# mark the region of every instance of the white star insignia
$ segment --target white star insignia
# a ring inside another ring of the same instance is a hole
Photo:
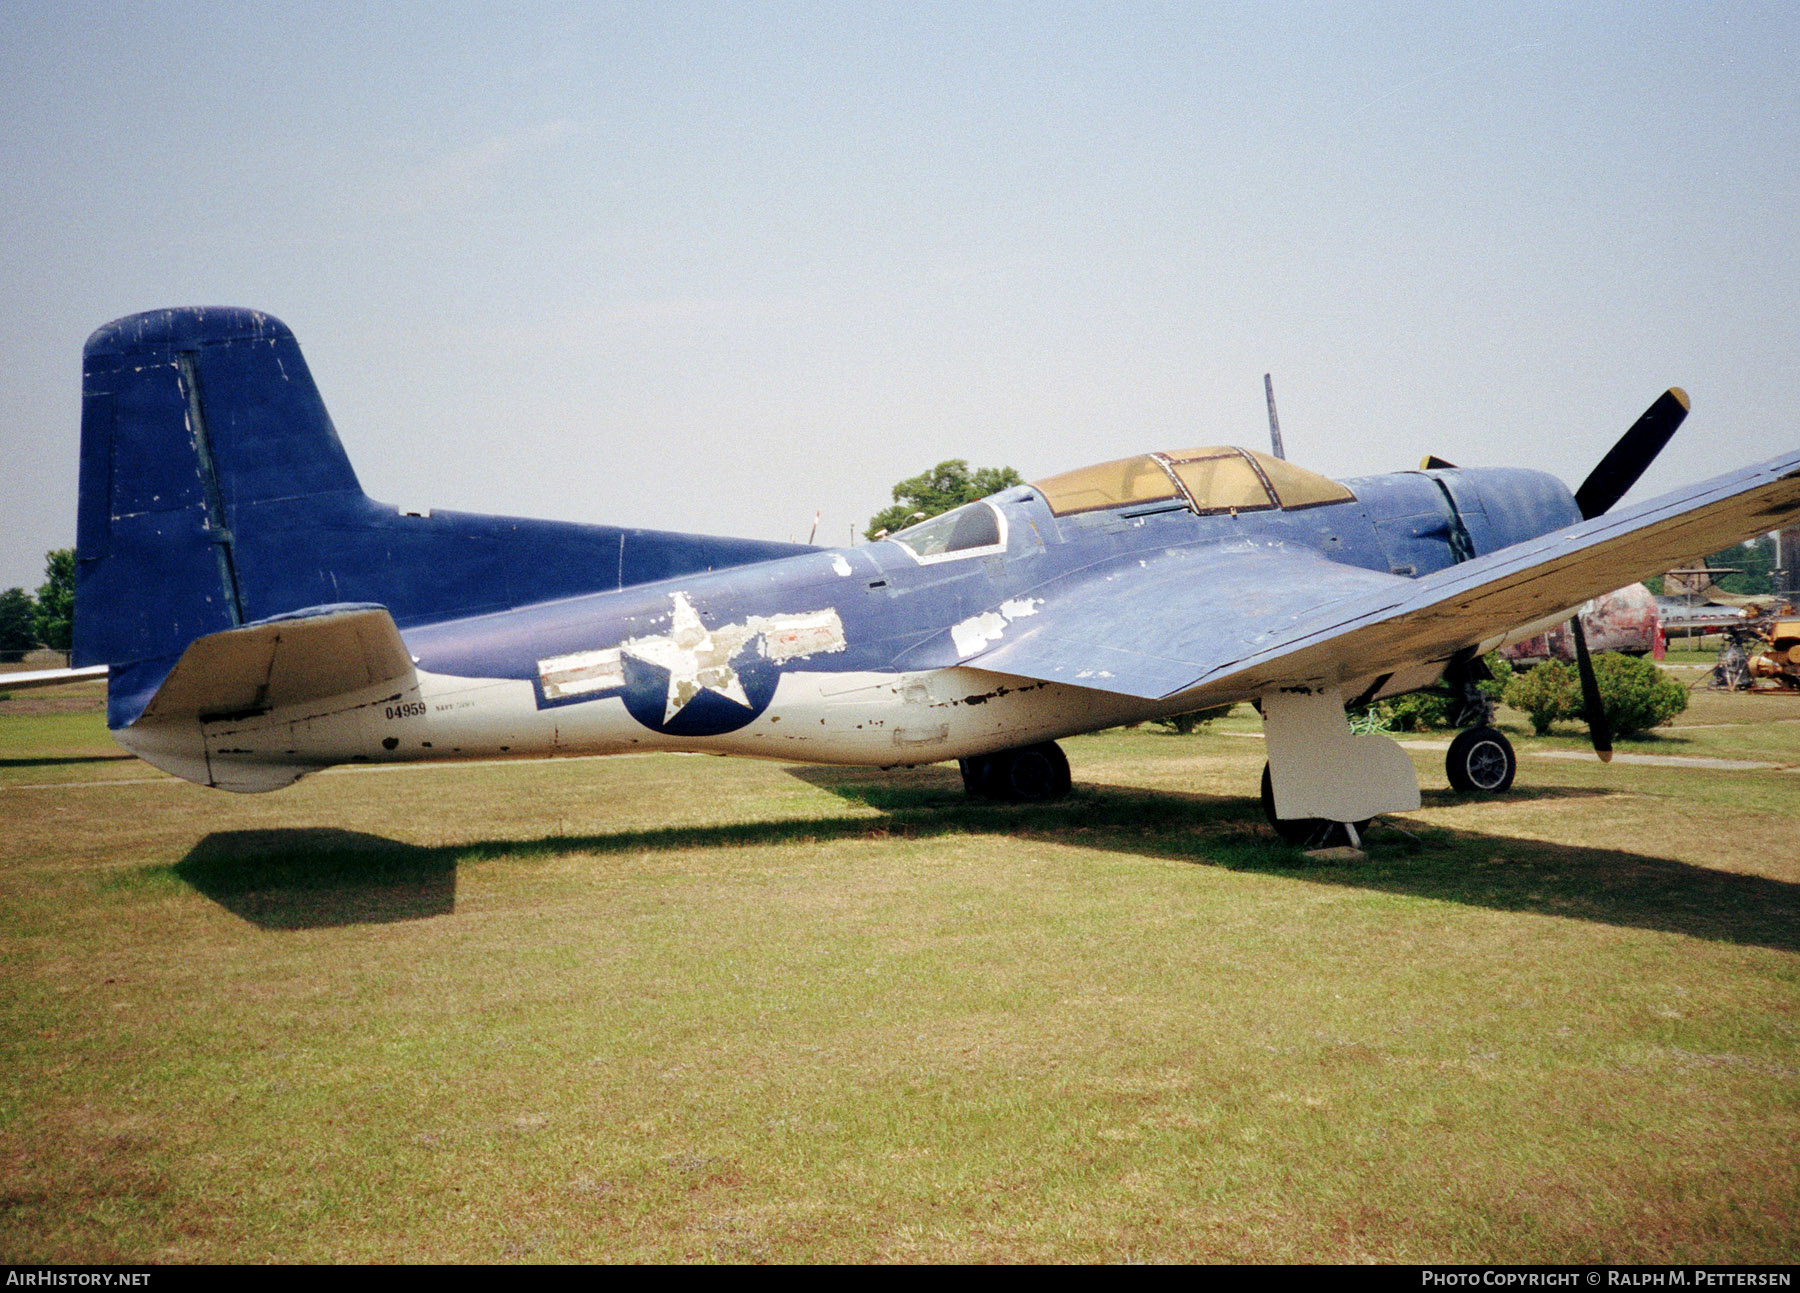
[[[668,723],[704,692],[710,691],[748,710],[754,708],[731,661],[752,642],[760,639],[761,656],[777,664],[846,650],[843,624],[836,610],[749,617],[746,622],[707,629],[684,592],[672,594],[673,608],[669,633],[625,641],[616,647],[578,652],[539,660],[539,675],[546,699],[556,701],[615,691],[625,687],[623,657],[628,656],[665,671],[669,676],[664,724]]]
[[[711,691],[747,709],[752,707],[731,661],[760,631],[748,625],[726,625],[714,630],[707,630],[684,593],[675,593],[672,628],[669,635],[632,640],[621,645],[621,652],[667,671],[669,678],[664,723],[669,722],[704,691]]]

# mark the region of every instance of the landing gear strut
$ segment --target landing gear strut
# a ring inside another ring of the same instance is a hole
[[[1266,762],[1261,779],[1261,803],[1267,819],[1278,835],[1288,844],[1309,850],[1338,846],[1359,847],[1372,819],[1355,822],[1340,822],[1319,818],[1281,819],[1276,816],[1270,768]]]
[[[1452,787],[1461,793],[1499,794],[1510,789],[1517,771],[1517,757],[1508,739],[1491,725],[1495,703],[1481,692],[1477,684],[1492,677],[1481,657],[1454,660],[1444,674],[1454,699],[1451,718],[1454,725],[1467,727],[1453,741],[1446,758],[1446,772]]]
[[[1071,788],[1070,769],[1065,755],[1053,741],[959,760],[965,788],[971,796],[1007,802],[1045,802],[1063,797]]]
[[[1481,656],[1471,656],[1465,659],[1459,655],[1445,669],[1444,680],[1451,693],[1452,703],[1449,717],[1451,727],[1490,727],[1496,705],[1477,685],[1494,677]]]

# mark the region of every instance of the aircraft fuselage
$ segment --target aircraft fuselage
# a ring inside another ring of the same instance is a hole
[[[994,508],[998,543],[921,557],[896,540],[789,556],[469,617],[398,624],[416,666],[412,678],[331,701],[175,724],[141,721],[116,733],[123,744],[172,771],[227,788],[267,789],[328,764],[692,750],[814,762],[892,766],[959,758],[1250,697],[1212,688],[1148,701],[1084,686],[1010,677],[961,663],[993,642],[1031,630],[1047,587],[1073,574],[1124,571],[1172,549],[1298,549],[1371,571],[1418,577],[1578,520],[1567,487],[1544,473],[1507,469],[1391,473],[1347,482],[1355,500],[1298,509],[1205,514],[1171,501],[1057,516],[1033,487],[1017,487],[976,506]],[[1414,688],[1436,676],[1428,670],[1403,682]]]

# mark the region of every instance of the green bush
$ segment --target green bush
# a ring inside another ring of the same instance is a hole
[[[1450,728],[1457,703],[1446,693],[1437,689],[1412,693],[1348,710],[1353,729],[1362,733],[1409,732]],[[1478,690],[1491,701],[1499,703],[1513,672],[1512,664],[1496,654],[1491,654],[1484,659],[1493,678],[1476,683]]]
[[[1391,721],[1392,716],[1388,706],[1384,702],[1357,707],[1348,707],[1346,712],[1352,732],[1357,735],[1388,734],[1392,731]]]
[[[1391,730],[1409,732],[1448,727],[1452,702],[1448,697],[1429,692],[1414,692],[1382,702],[1380,707],[1387,709],[1387,725]]]
[[[1547,734],[1556,720],[1580,716],[1582,706],[1579,677],[1574,667],[1557,661],[1547,661],[1527,670],[1515,671],[1505,686],[1503,697],[1506,704],[1527,714],[1537,735]]]
[[[1663,674],[1652,661],[1607,651],[1593,657],[1595,677],[1604,711],[1616,737],[1628,737],[1662,725],[1687,708],[1688,696],[1683,684]],[[1528,714],[1538,735],[1546,734],[1555,720],[1583,718],[1585,709],[1576,668],[1554,660],[1514,674],[1506,689],[1505,703]]]
[[[1449,726],[1450,698],[1429,692],[1417,692],[1362,706],[1348,707],[1347,712],[1353,730],[1360,733],[1412,732]]]
[[[1353,730],[1360,733],[1412,732],[1449,726],[1450,698],[1430,692],[1415,692],[1367,705],[1348,707],[1347,713]]]
[[[1170,731],[1184,735],[1192,734],[1214,720],[1225,716],[1230,713],[1233,705],[1224,705],[1161,718],[1154,720],[1156,724]]]
[[[1607,652],[1594,657],[1594,670],[1604,710],[1615,736],[1627,737],[1665,724],[1688,706],[1688,691],[1680,682],[1666,675],[1651,660]]]
[[[1491,675],[1490,679],[1477,684],[1478,690],[1491,701],[1496,704],[1503,703],[1506,689],[1516,672],[1511,662],[1497,653],[1491,653],[1483,659]]]

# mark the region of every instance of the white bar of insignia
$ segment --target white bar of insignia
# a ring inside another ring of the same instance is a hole
[[[814,613],[760,617],[754,623],[762,632],[762,651],[766,658],[777,663],[845,650],[846,642],[842,621],[835,609],[828,608]]]
[[[625,682],[620,648],[614,648],[573,653],[539,661],[539,675],[545,699],[554,700],[600,691],[623,688]]]

